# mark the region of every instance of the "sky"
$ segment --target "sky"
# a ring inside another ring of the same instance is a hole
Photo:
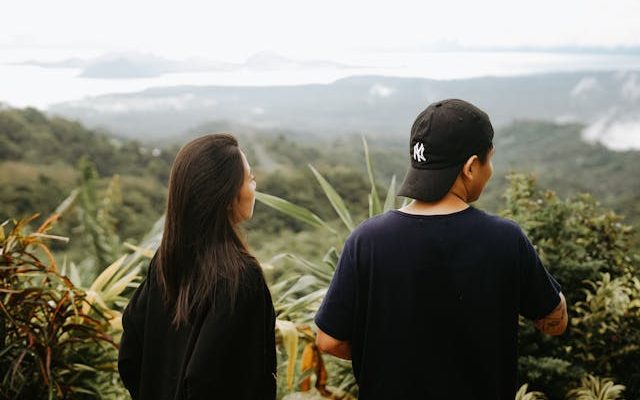
[[[0,27],[0,103],[18,107],[33,106],[44,109],[54,104],[110,93],[134,92],[160,86],[195,85],[290,85],[331,82],[351,75],[380,75],[448,79],[583,70],[640,70],[640,0],[539,0],[534,2],[491,0],[423,1],[333,0],[312,1],[298,0],[180,0],[117,0],[103,1],[71,0],[4,0]],[[281,56],[294,62],[281,64],[272,60],[251,64],[259,53]],[[124,54],[126,60],[116,65],[110,61]],[[216,65],[235,65],[230,70],[216,69]],[[615,57],[608,57],[607,51],[616,52]]]
[[[313,2],[301,0],[210,1],[114,0],[103,2],[79,0],[37,1],[5,1],[0,32],[0,61],[25,59],[56,60],[72,57],[97,56],[106,52],[141,51],[175,59],[197,57],[238,62],[257,52],[273,51],[286,56],[307,59],[340,59],[343,54],[389,52],[416,52],[435,49],[473,48],[586,46],[607,48],[640,46],[640,0],[542,0],[525,2],[489,0],[477,1],[394,1],[326,0]]]
[[[45,110],[52,105],[110,93],[134,92],[161,86],[194,85],[291,85],[311,83],[328,83],[350,75],[406,76],[439,79],[460,79],[482,76],[501,76],[559,71],[594,70],[640,70],[640,0],[541,0],[524,2],[511,0],[458,0],[454,1],[358,0],[206,0],[121,0],[99,1],[75,0],[5,0],[2,5],[2,20],[0,24],[0,107],[4,104],[17,107],[34,106]],[[264,52],[284,57],[292,62],[261,58],[251,57]],[[127,54],[125,62],[112,63],[121,54]],[[235,65],[229,69],[216,69],[216,65]],[[640,142],[640,129],[634,137]]]

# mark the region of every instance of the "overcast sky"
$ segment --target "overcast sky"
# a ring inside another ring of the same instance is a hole
[[[467,47],[570,46],[599,46],[603,47],[640,46],[640,0],[574,0],[502,1],[495,0],[471,1],[378,1],[328,0],[317,1],[243,0],[209,1],[116,0],[106,1],[69,0],[47,1],[20,0],[5,2],[2,6],[2,24],[0,28],[0,53],[23,57],[36,52],[50,59],[97,54],[113,51],[142,51],[173,58],[200,57],[224,60],[239,61],[258,51],[274,51],[290,57],[315,58],[332,58],[350,52],[415,51],[451,45]]]

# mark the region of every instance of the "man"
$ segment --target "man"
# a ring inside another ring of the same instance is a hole
[[[559,335],[565,331],[568,319],[565,300],[559,285],[543,266],[532,245],[516,223],[483,212],[469,205],[479,197],[493,170],[493,130],[487,114],[468,102],[452,99],[432,104],[418,116],[411,130],[410,145],[411,165],[398,194],[413,199],[409,205],[363,222],[347,239],[335,275],[315,320],[318,329],[317,344],[320,350],[352,361],[361,399],[399,400],[404,399],[513,399],[516,391],[518,314],[533,320],[536,327],[546,334]]]

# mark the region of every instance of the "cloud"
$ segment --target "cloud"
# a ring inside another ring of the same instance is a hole
[[[591,92],[598,89],[599,85],[597,79],[593,77],[585,77],[580,80],[573,88],[571,91],[571,97],[577,97],[582,96]]]
[[[89,60],[78,58],[69,58],[59,61],[55,61],[51,62],[49,61],[29,60],[21,62],[13,63],[13,65],[25,65],[36,66],[44,68],[83,68],[91,62]]]
[[[381,84],[375,84],[370,87],[369,92],[370,97],[386,98],[392,95],[396,92],[396,89],[392,87],[383,85]]]
[[[190,93],[186,93],[176,96],[146,97],[119,98],[112,96],[107,96],[101,97],[98,101],[90,102],[81,101],[68,103],[70,106],[82,109],[88,109],[99,112],[116,113],[126,113],[138,111],[179,110],[184,110],[193,107],[199,103],[197,97]],[[213,105],[211,100],[209,100],[209,106]]]
[[[580,120],[576,115],[570,114],[563,114],[559,115],[553,119],[555,123],[560,124],[568,124],[580,122]]]
[[[583,130],[582,136],[584,140],[594,143],[598,142],[610,149],[616,151],[640,150],[640,117],[625,117],[623,118],[618,116],[617,110],[613,109]]]
[[[255,115],[264,115],[266,111],[265,110],[264,108],[258,106],[251,108],[251,113]]]
[[[255,54],[249,57],[240,67],[251,70],[260,71],[287,70],[318,69],[341,69],[356,68],[348,65],[330,61],[318,60],[294,60],[280,55],[274,52],[264,51]]]
[[[622,95],[625,99],[633,101],[640,99],[640,81],[637,74],[631,73],[623,85],[622,90],[621,88]]]

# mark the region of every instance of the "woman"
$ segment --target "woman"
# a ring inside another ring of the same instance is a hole
[[[151,262],[147,278],[136,291],[123,315],[123,332],[119,356],[119,370],[122,380],[134,399],[274,399],[276,363],[274,329],[275,317],[271,297],[257,260],[250,254],[238,231],[238,224],[252,216],[255,200],[256,183],[244,154],[233,136],[226,134],[215,134],[198,138],[185,145],[177,155],[171,173],[163,238],[156,254]]]

